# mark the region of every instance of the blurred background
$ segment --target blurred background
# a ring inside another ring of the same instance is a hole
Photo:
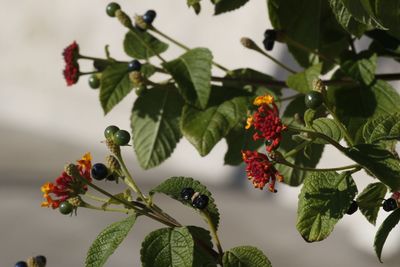
[[[0,266],[13,266],[16,261],[40,254],[46,255],[50,267],[84,266],[85,255],[91,243],[102,229],[124,216],[79,209],[77,217],[62,216],[58,211],[40,207],[41,197],[40,186],[47,181],[51,181],[60,174],[65,163],[79,159],[87,150],[92,153],[95,162],[104,161],[107,151],[102,141],[104,128],[112,123],[129,130],[130,111],[136,96],[133,92],[105,117],[98,101],[98,91],[89,88],[86,77],[82,77],[77,85],[68,88],[62,76],[63,64],[61,50],[76,39],[83,55],[104,57],[104,45],[109,44],[112,56],[122,60],[129,60],[122,50],[122,40],[126,31],[117,20],[107,16],[104,9],[109,1],[87,0],[52,1],[48,0],[34,1],[20,0],[5,2],[0,10],[0,83],[0,224]],[[139,185],[147,190],[169,176],[191,176],[207,185],[215,198],[221,214],[220,237],[224,248],[247,244],[257,246],[269,257],[274,266],[399,266],[399,229],[392,232],[385,246],[383,255],[384,265],[379,263],[372,249],[374,235],[377,229],[366,221],[360,212],[342,219],[328,239],[319,243],[307,244],[295,229],[298,193],[300,189],[278,184],[278,194],[253,189],[245,177],[243,166],[235,168],[222,165],[226,145],[222,140],[207,157],[201,158],[192,146],[182,139],[172,157],[159,167],[145,172],[137,165],[132,148],[124,149],[126,160]],[[148,8],[157,10],[156,27],[191,47],[209,47],[213,52],[215,61],[231,69],[247,66],[283,79],[288,75],[261,56],[243,48],[238,41],[246,35],[261,45],[264,29],[270,28],[265,1],[253,0],[240,10],[219,16],[213,16],[212,6],[205,0],[202,13],[198,16],[188,9],[184,0],[131,0],[118,2],[128,14],[143,14]],[[140,244],[146,234],[160,226],[141,217],[127,238],[109,260],[105,266],[140,266]],[[188,209],[165,198],[157,197],[168,211],[185,224],[200,224],[198,218]],[[328,146],[319,167],[340,166],[350,162]],[[295,69],[300,70],[282,44],[276,44],[273,54]],[[365,173],[359,173],[354,177],[360,190],[372,180]],[[399,67],[388,61],[380,61],[378,72],[383,73]],[[172,45],[164,56],[171,60],[183,52]],[[123,187],[106,183],[105,188],[117,192]],[[359,50],[368,45],[368,40],[362,40],[358,45]],[[93,70],[90,64],[81,64],[81,70]],[[377,223],[378,227],[387,214],[381,213]]]

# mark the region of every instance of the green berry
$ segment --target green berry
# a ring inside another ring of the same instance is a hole
[[[115,15],[116,11],[121,9],[120,5],[114,2],[112,2],[108,4],[106,8],[106,13],[111,17],[115,17]]]
[[[73,207],[74,208],[72,204],[67,201],[63,201],[65,202],[60,203],[59,208],[60,213],[65,214],[63,215],[67,215],[69,214],[73,211]]]
[[[125,130],[119,130],[116,132],[115,133],[113,137],[113,140],[116,145],[123,146],[128,144],[131,138],[129,132]]]
[[[96,76],[98,75],[94,74],[90,76],[88,82],[89,82],[89,86],[93,89],[98,89],[100,86],[100,79]]]
[[[317,109],[323,102],[323,95],[319,92],[315,91],[311,91],[305,95],[305,104],[307,108],[313,109]]]
[[[143,96],[146,92],[147,89],[145,85],[141,84],[143,85],[141,85],[137,88],[135,90],[136,95],[139,96]]]
[[[113,136],[118,130],[119,132],[119,128],[117,126],[111,125],[107,127],[104,132],[104,135],[106,139],[110,139],[114,137]]]

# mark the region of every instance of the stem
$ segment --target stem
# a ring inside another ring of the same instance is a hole
[[[90,72],[79,72],[79,75],[89,75],[99,73],[99,71],[94,71]]]
[[[301,129],[290,126],[289,125],[287,129],[290,130],[297,132],[304,132],[309,134],[313,136],[314,137],[318,137],[323,139],[334,146],[340,151],[344,153],[346,152],[346,148],[342,146],[337,142],[328,136],[324,134],[317,132],[305,129]]]
[[[209,226],[211,233],[214,239],[219,253],[222,258],[223,252],[223,250],[218,236],[216,228],[211,219],[207,211],[202,211],[201,213],[207,222]]]
[[[327,110],[332,116],[334,120],[335,120],[339,127],[342,131],[344,134],[346,140],[350,146],[354,146],[355,143],[353,139],[349,133],[347,129],[341,122],[334,111],[327,106],[329,105],[324,104],[324,105]]]
[[[143,194],[135,182],[126,166],[124,161],[121,155],[119,154],[120,155],[116,155],[116,157],[119,162],[125,177],[124,182],[134,190],[134,192],[138,194],[140,199],[144,201],[144,202],[148,204],[148,200]]]
[[[291,163],[285,160],[278,160],[277,163],[285,165],[290,167],[296,169],[307,171],[321,172],[332,171],[339,171],[343,170],[354,169],[360,167],[360,165],[356,164],[346,166],[331,168],[321,168],[319,169],[307,167],[302,167]]]
[[[294,74],[297,72],[295,71],[278,60],[264,51],[258,46],[256,45],[252,50],[256,51],[263,55],[269,59],[282,68],[291,73]]]
[[[160,31],[153,26],[152,26],[147,30],[150,30],[160,35],[166,39],[184,50],[189,51],[190,49],[190,48],[181,43],[169,36]],[[212,64],[216,67],[226,72],[230,71],[229,70],[223,66],[213,61],[212,60]]]
[[[130,209],[120,209],[105,207],[100,207],[94,206],[88,203],[84,202],[83,202],[81,206],[82,207],[97,210],[113,212],[119,212],[127,214],[130,212]]]
[[[87,192],[86,192],[84,196],[85,196],[93,200],[105,203],[109,201],[108,200],[104,198],[98,197]]]
[[[296,154],[302,150],[309,144],[311,143],[309,141],[305,141],[303,142],[293,149],[283,155],[284,159],[285,158],[292,156]]]

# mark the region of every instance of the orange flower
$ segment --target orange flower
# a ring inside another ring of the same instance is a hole
[[[41,204],[42,207],[52,207],[53,209],[58,208],[59,204],[64,201],[71,197],[74,197],[80,194],[84,194],[87,190],[87,185],[81,181],[77,180],[70,176],[64,171],[63,171],[61,175],[55,179],[55,183],[48,182],[42,185],[41,190],[43,194],[43,198],[45,199]],[[77,161],[78,165],[78,169],[81,175],[89,181],[91,181],[90,173],[91,167],[91,157],[90,153],[86,153],[81,159]],[[53,198],[50,194],[54,195]]]

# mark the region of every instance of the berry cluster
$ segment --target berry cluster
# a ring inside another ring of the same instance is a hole
[[[130,141],[131,137],[128,131],[124,130],[120,130],[117,126],[111,125],[106,128],[104,132],[104,136],[105,136],[107,140],[112,140],[114,144],[118,145],[119,146],[123,146],[128,145],[129,141]]]
[[[28,259],[28,263],[25,261],[18,261],[15,265],[15,267],[26,267],[30,266],[45,267],[47,262],[47,261],[46,257],[42,255],[38,255],[38,256]],[[29,262],[29,266],[28,264]]]
[[[398,202],[395,198],[391,197],[389,198],[384,200],[382,207],[384,211],[389,212],[394,210],[398,208]],[[358,210],[358,203],[354,200],[353,200],[347,212],[345,212],[349,215],[351,215],[354,213]]]
[[[205,209],[207,206],[209,201],[209,197],[206,195],[198,193],[200,192],[195,192],[193,188],[184,188],[181,192],[181,198],[186,201],[191,201],[193,207],[198,209],[201,210]]]

